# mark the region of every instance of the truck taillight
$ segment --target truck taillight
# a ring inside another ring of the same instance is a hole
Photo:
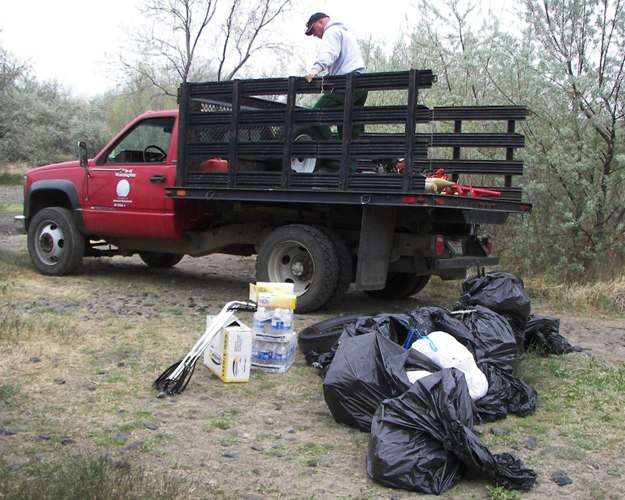
[[[445,243],[444,238],[442,235],[436,235],[436,236],[434,240],[434,251],[435,255],[440,256],[444,254],[445,247]]]

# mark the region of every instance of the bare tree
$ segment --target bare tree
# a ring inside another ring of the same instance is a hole
[[[280,40],[270,39],[270,27],[290,9],[292,0],[147,0],[142,12],[148,21],[145,30],[134,36],[138,55],[137,59],[122,61],[129,81],[145,81],[165,95],[175,95],[175,90],[179,83],[194,79],[206,79],[229,80],[239,73],[246,64],[250,64],[257,55],[282,50],[284,46]]]

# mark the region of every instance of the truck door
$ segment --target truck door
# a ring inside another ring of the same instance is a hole
[[[167,238],[178,237],[174,221],[173,200],[164,197],[164,188],[175,183],[176,169],[175,116],[156,116],[143,119],[134,124],[107,147],[89,168],[83,203],[83,219],[89,231],[97,235]]]

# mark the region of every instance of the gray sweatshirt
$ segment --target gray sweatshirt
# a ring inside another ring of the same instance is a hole
[[[319,54],[317,59],[313,66],[321,71],[326,71],[328,75],[344,75],[352,72],[365,73],[365,68],[364,61],[359,47],[356,40],[348,31],[346,27],[343,23],[330,20],[326,26],[324,31]]]

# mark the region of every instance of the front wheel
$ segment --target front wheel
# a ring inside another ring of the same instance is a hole
[[[166,253],[154,252],[139,252],[139,256],[144,263],[151,267],[160,268],[169,268],[174,266],[181,261],[184,256],[183,254]]]
[[[302,313],[315,311],[325,306],[331,299],[337,289],[338,283],[338,260],[333,243],[325,233],[314,227],[303,225],[287,225],[275,229],[262,244],[258,254],[256,265],[256,277],[259,282],[293,283],[297,301],[296,312]]]
[[[49,207],[41,210],[35,215],[29,225],[28,231],[27,242],[30,259],[37,271],[44,275],[57,276],[70,274],[80,267],[85,249],[85,238],[80,232],[71,211],[61,207]]]
[[[389,273],[385,287],[378,290],[369,290],[364,292],[369,296],[380,299],[402,299],[414,295],[423,289],[429,281],[431,276],[429,275],[418,276],[405,273]]]

